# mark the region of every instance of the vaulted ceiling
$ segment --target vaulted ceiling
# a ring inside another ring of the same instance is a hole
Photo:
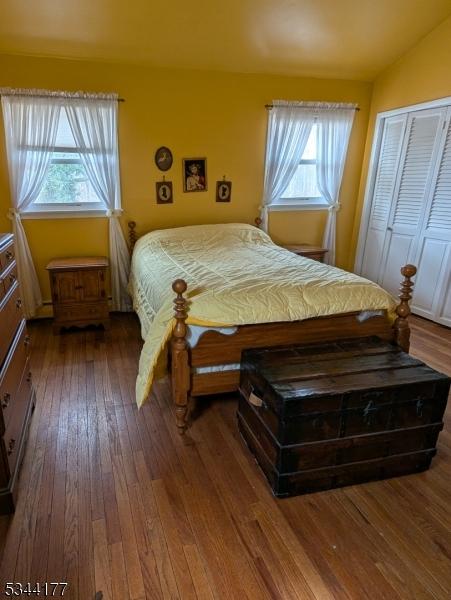
[[[451,14],[451,0],[105,0],[0,0],[0,53],[142,63],[158,67],[201,69],[371,80]]]

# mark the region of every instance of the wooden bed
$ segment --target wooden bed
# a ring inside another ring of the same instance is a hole
[[[182,278],[173,282],[172,289],[176,295],[174,301],[176,322],[171,342],[170,367],[177,428],[182,435],[186,430],[189,401],[191,397],[238,391],[240,373],[239,369],[194,374],[192,369],[239,363],[243,349],[259,347],[278,346],[374,336],[398,345],[403,350],[408,352],[410,333],[408,318],[410,314],[409,302],[412,296],[413,283],[410,279],[416,274],[416,266],[406,265],[400,269],[403,276],[400,289],[400,302],[396,308],[397,318],[392,325],[386,314],[374,316],[364,320],[358,320],[359,312],[354,312],[295,321],[238,326],[236,332],[231,335],[225,335],[215,331],[208,331],[203,334],[194,348],[190,347],[187,340],[187,314],[188,302],[184,295],[187,290],[187,283]],[[132,251],[136,241],[136,222],[128,222],[130,247]]]

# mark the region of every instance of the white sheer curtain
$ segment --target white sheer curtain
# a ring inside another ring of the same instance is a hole
[[[268,207],[277,201],[286,189],[295,173],[302,156],[309,137],[314,120],[314,113],[308,105],[304,106],[302,102],[291,102],[275,100],[269,115],[266,148],[264,189],[260,215],[263,230],[268,232]]]
[[[339,208],[339,194],[350,135],[354,118],[356,105],[331,104],[317,111],[317,182],[319,190],[329,205],[329,211],[323,241],[323,246],[328,249],[325,260],[328,264],[335,265],[336,233],[336,214]]]
[[[98,197],[106,204],[109,221],[109,237],[110,267],[112,291],[112,309],[119,311],[131,311],[131,305],[127,290],[127,285],[130,267],[129,253],[118,218],[120,211],[120,189],[117,126],[117,95],[112,94],[98,99],[75,98],[67,99],[65,105],[69,123],[77,145],[80,150],[80,156],[90,181]]]
[[[13,207],[9,212],[13,227],[17,265],[24,311],[26,318],[34,316],[38,307],[42,305],[41,291],[20,214],[36,199],[40,192],[55,145],[61,104],[53,98],[43,98],[23,93],[19,95],[2,94],[2,106],[4,121],[8,167]]]

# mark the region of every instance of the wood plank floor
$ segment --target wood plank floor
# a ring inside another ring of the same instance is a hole
[[[262,475],[238,435],[235,419],[236,399],[232,397],[199,403],[195,422],[184,440],[177,435],[166,386],[160,386],[151,402],[139,412],[134,403],[133,392],[140,346],[139,327],[133,315],[113,316],[111,332],[88,330],[52,336],[50,321],[32,323],[34,377],[38,398],[20,481],[20,498],[15,516],[0,517],[1,589],[6,581],[30,582],[68,581],[65,598],[85,600],[134,600],[168,598],[195,599],[345,599],[450,598],[451,582],[451,409],[447,413],[445,429],[440,436],[439,451],[427,473],[278,501],[273,498]],[[438,369],[451,374],[451,331],[416,317],[412,321],[412,353]]]

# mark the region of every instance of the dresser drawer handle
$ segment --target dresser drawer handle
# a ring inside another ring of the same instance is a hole
[[[5,409],[7,408],[10,402],[11,398],[11,394],[7,392],[3,395],[3,397],[1,403],[2,408]]]
[[[15,282],[14,281],[16,280],[16,278],[14,274],[10,274],[9,276],[9,280],[11,284]]]
[[[11,260],[14,256],[12,252],[11,251],[7,251],[5,255],[5,257],[7,260]]]
[[[29,335],[26,335],[24,339],[24,344],[25,346],[29,346],[31,341],[31,339]]]
[[[8,448],[7,452],[8,456],[11,455],[15,446],[16,440],[13,438],[12,437],[9,441]]]
[[[22,301],[19,297],[19,299],[17,299],[16,303],[16,307],[19,308],[22,306]]]
[[[83,288],[83,286],[82,285],[78,285],[73,289],[78,290],[84,289]]]
[[[26,379],[26,380],[28,383],[31,382],[32,378],[32,373],[30,372],[28,372]]]

